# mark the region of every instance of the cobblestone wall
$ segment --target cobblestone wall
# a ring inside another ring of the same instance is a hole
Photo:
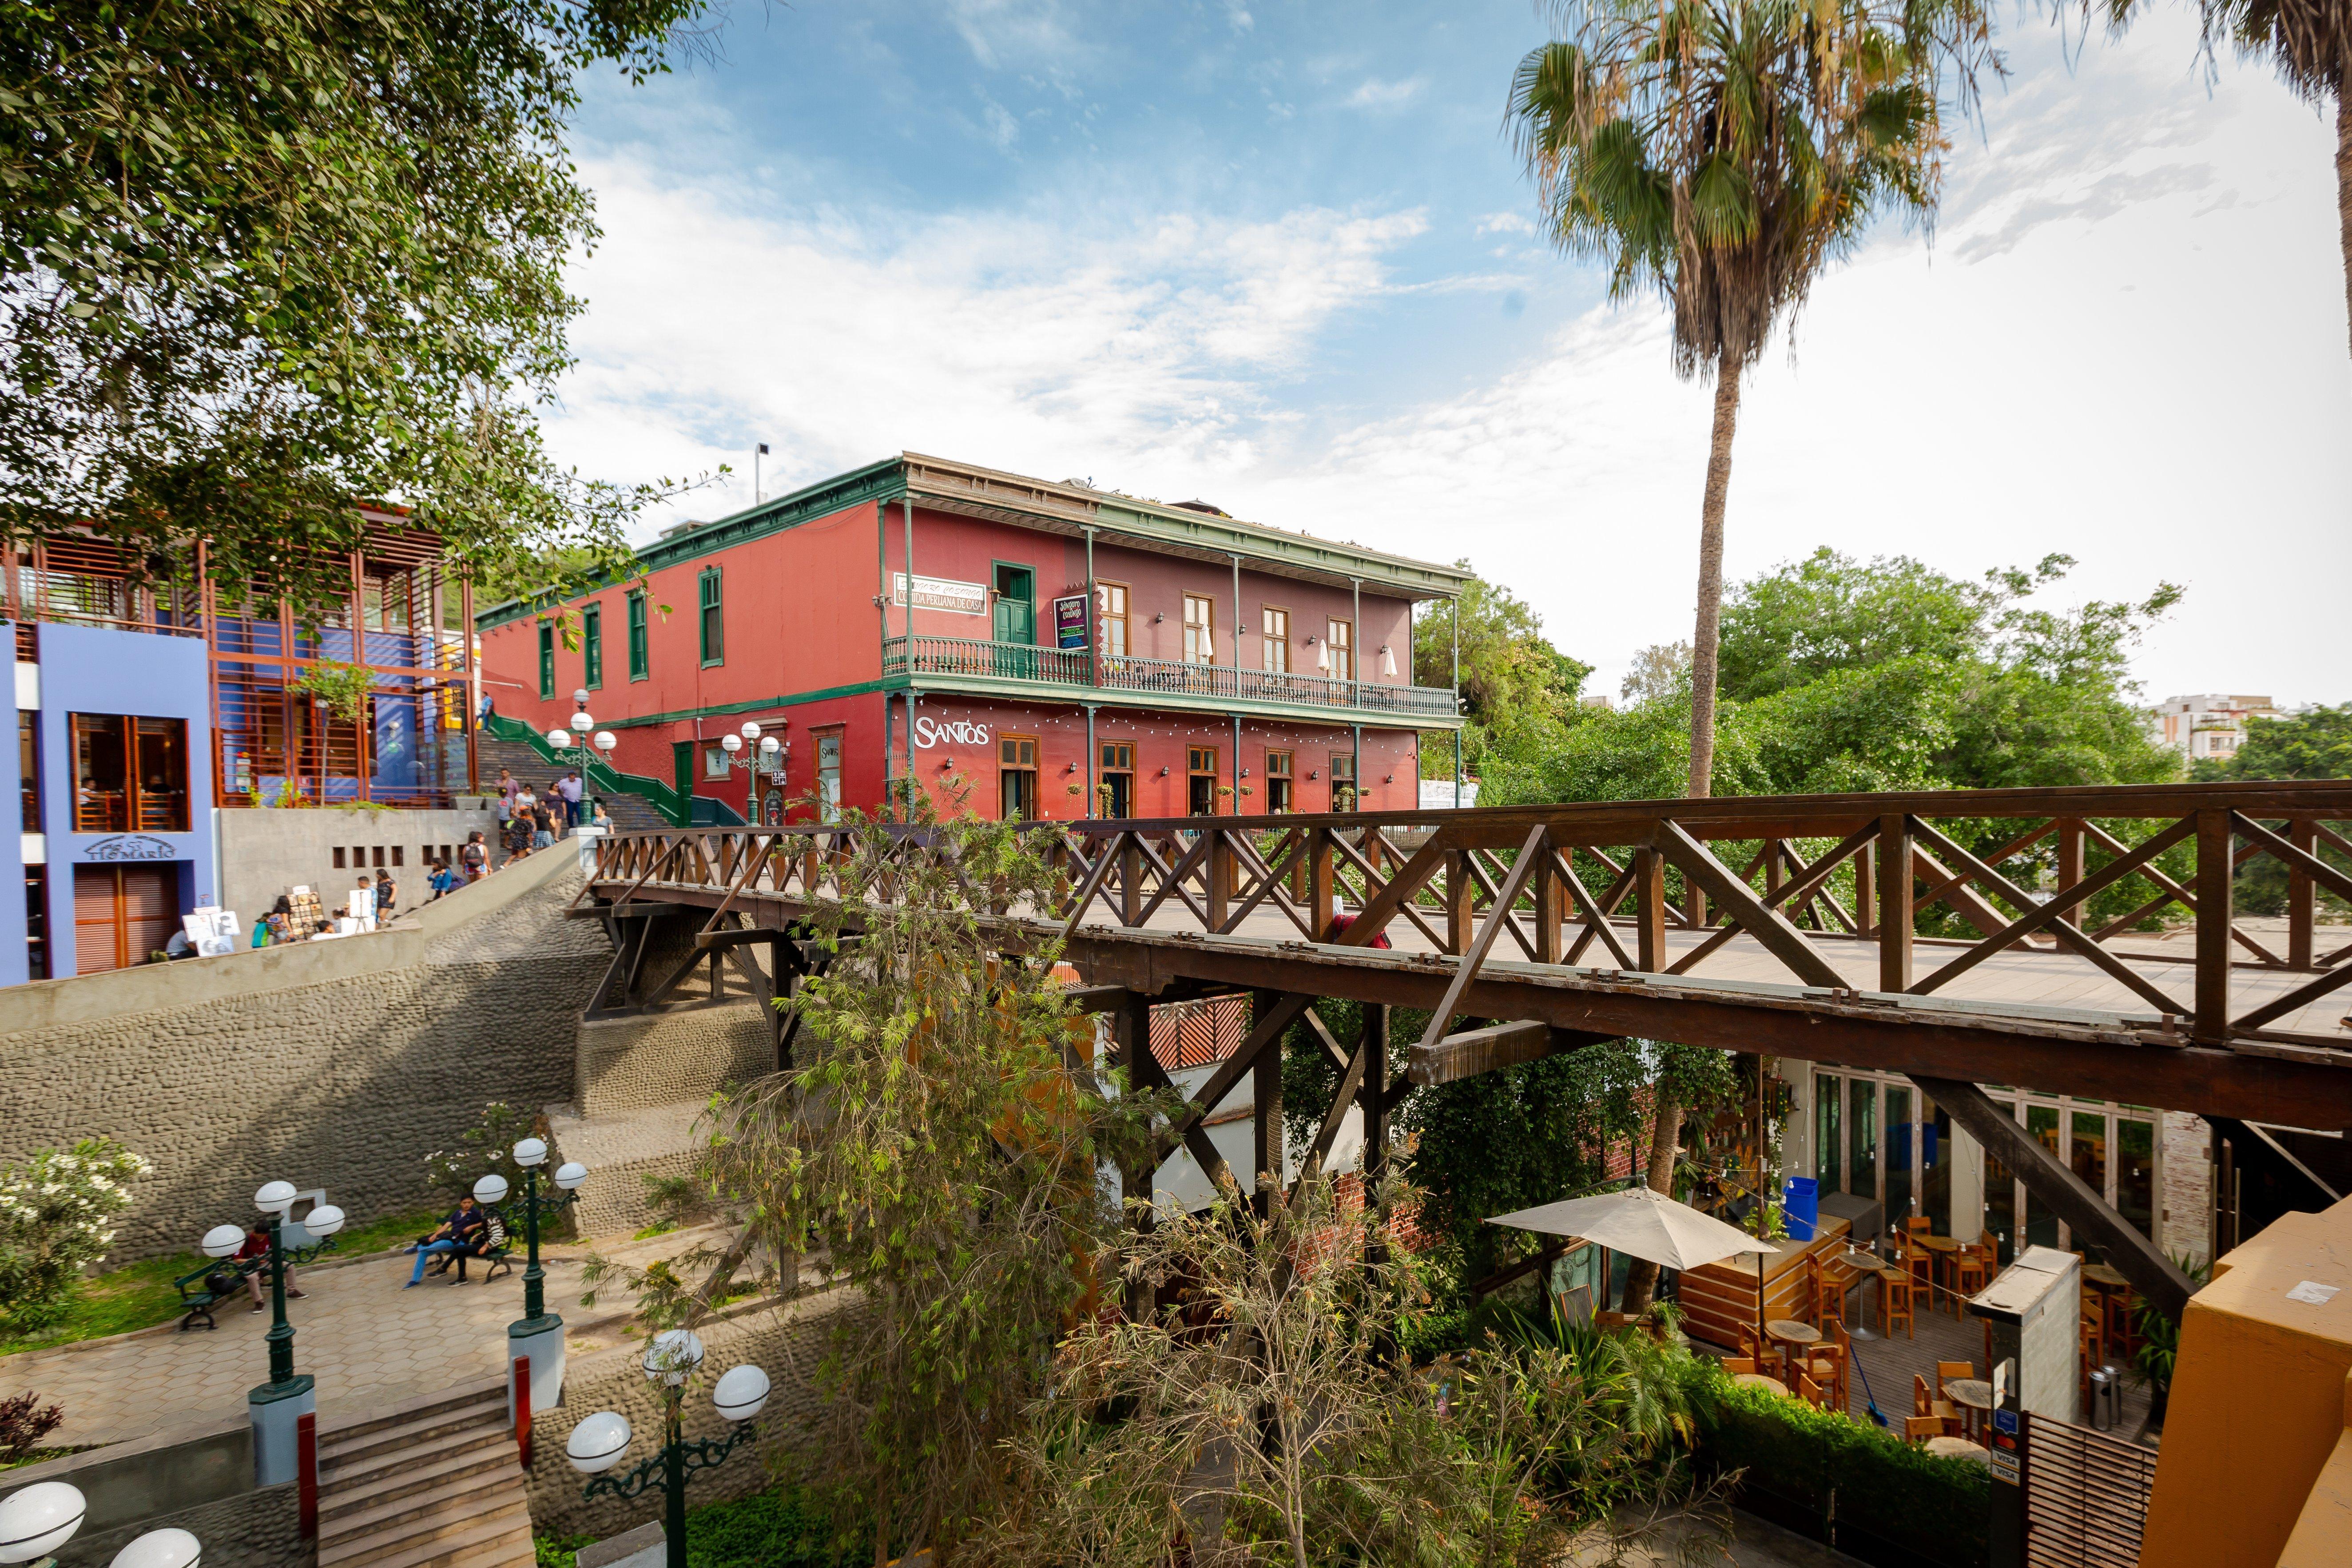
[[[770,1374],[772,1393],[759,1420],[761,1437],[715,1469],[696,1475],[689,1505],[698,1507],[763,1490],[795,1474],[803,1424],[817,1405],[812,1380],[837,1313],[856,1308],[856,1296],[839,1288],[697,1330],[706,1343],[705,1373],[690,1385],[683,1409],[688,1438],[725,1438],[730,1429],[710,1405],[710,1392],[721,1372],[740,1363],[755,1363]],[[635,1437],[616,1475],[658,1452],[661,1418],[657,1400],[641,1368],[642,1347],[632,1345],[569,1360],[562,1408],[535,1417],[529,1490],[534,1530],[541,1534],[582,1533],[602,1540],[662,1516],[660,1488],[624,1503],[605,1496],[590,1504],[582,1495],[586,1479],[570,1465],[563,1447],[574,1425],[591,1414],[614,1409],[629,1419]]]
[[[324,1190],[357,1221],[425,1201],[423,1161],[430,1152],[450,1148],[494,1099],[533,1109],[572,1097],[578,1010],[610,956],[595,924],[562,919],[579,873],[565,867],[518,898],[485,897],[491,908],[472,921],[436,921],[434,931],[402,931],[172,966],[196,1000],[110,1013],[105,990],[21,1010],[38,1026],[0,1032],[0,1163],[21,1160],[33,1149],[105,1132],[147,1157],[155,1167],[119,1226],[113,1261],[189,1249],[207,1227],[248,1217],[253,1190],[270,1178]],[[153,974],[131,970],[126,994],[171,999]],[[284,983],[287,963],[311,963],[332,977],[310,984]],[[100,975],[52,984],[100,988],[116,976]]]
[[[579,1027],[577,1076],[580,1112],[586,1118],[608,1116],[688,1100],[702,1101],[719,1086],[742,1082],[773,1070],[772,1026],[766,1010],[754,999],[740,1003],[697,1007],[670,1013],[583,1021]]]

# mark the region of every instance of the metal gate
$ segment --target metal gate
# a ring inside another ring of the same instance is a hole
[[[2158,1455],[2156,1451],[2096,1430],[2030,1415],[2026,1419],[2025,1489],[2028,1568],[2137,1568]]]

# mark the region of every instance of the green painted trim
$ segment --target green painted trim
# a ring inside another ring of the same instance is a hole
[[[613,793],[633,795],[650,802],[673,826],[690,826],[690,805],[681,801],[677,790],[647,776],[619,773],[602,759],[592,755],[583,774],[587,783]],[[568,765],[574,761],[574,748],[567,748],[567,756],[559,759],[544,736],[518,718],[493,712],[484,718],[479,728],[497,739],[527,744],[549,765]]]
[[[703,568],[698,577],[698,602],[697,608],[698,651],[701,668],[722,667],[725,661],[724,596],[723,565],[712,564]],[[715,658],[710,652],[709,613],[713,610],[719,611],[719,653]]]
[[[1013,700],[1030,700],[1148,711],[1160,710],[1294,720],[1339,727],[1369,723],[1382,730],[1459,730],[1462,718],[1370,712],[1358,708],[1299,705],[1180,693],[1128,692],[1121,689],[1045,682],[1014,682],[990,677],[926,673],[910,679],[903,675],[887,678],[885,687],[894,690],[910,687],[918,692],[950,692]]]
[[[894,456],[779,497],[756,507],[641,548],[637,552],[638,572],[648,574],[793,527],[867,500],[904,492],[903,458]],[[476,614],[477,630],[488,630],[550,608],[559,601],[550,593],[490,607]],[[593,593],[616,584],[606,581],[587,591]]]
[[[603,721],[599,728],[619,729],[643,727],[689,721],[698,717],[727,716],[844,697],[871,694],[895,689],[890,681],[876,679],[761,699],[758,699]],[[896,684],[905,685],[902,678]]]
[[[1052,518],[1058,526],[1090,526],[1112,538],[1243,555],[1245,566],[1251,560],[1336,576],[1359,578],[1367,585],[1432,598],[1454,599],[1475,574],[1437,563],[1421,562],[1230,518],[1220,518],[1108,492],[1073,492],[1073,503],[1093,504],[1096,514],[1084,525],[1065,515]],[[915,454],[897,454],[638,550],[637,571],[648,574],[781,531],[869,500],[887,504],[908,494],[908,463],[983,471]],[[476,616],[477,630],[488,630],[552,607],[560,601],[551,594],[485,608]],[[916,490],[916,497],[968,502],[974,499],[947,490]],[[1007,512],[1024,510],[1009,496],[998,502]],[[615,585],[602,582],[588,594]]]

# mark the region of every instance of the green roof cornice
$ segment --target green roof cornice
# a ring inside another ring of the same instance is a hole
[[[1250,570],[1341,585],[1358,583],[1373,590],[1416,599],[1455,597],[1473,575],[1466,571],[1073,483],[1055,483],[913,453],[900,453],[656,542],[638,551],[639,572],[649,573],[715,553],[866,501],[888,502],[911,494],[920,505],[1074,536],[1091,531],[1103,541],[1223,563],[1237,554]],[[477,628],[486,630],[542,612],[559,602],[551,594],[489,607],[477,615]]]

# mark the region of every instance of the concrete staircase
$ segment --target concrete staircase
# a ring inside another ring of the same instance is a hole
[[[505,1386],[496,1381],[418,1396],[372,1415],[348,1417],[322,1426],[319,1439],[320,1477],[318,1568],[349,1564],[375,1568],[531,1568],[535,1558],[524,1478],[508,1416]]]
[[[538,792],[570,769],[548,763],[525,742],[501,740],[483,731],[476,735],[478,782],[486,793],[493,792],[501,766]],[[602,792],[608,812],[619,832],[660,831],[670,826],[652,803],[638,795],[619,792]]]

